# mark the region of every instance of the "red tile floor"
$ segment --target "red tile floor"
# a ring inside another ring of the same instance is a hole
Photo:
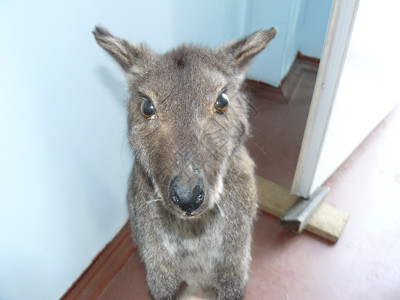
[[[376,129],[326,183],[331,189],[327,202],[350,214],[350,218],[342,236],[336,244],[332,244],[311,234],[305,233],[298,235],[292,234],[281,227],[276,218],[260,211],[255,226],[253,248],[253,259],[246,293],[245,300],[272,299],[333,299],[400,299],[400,107],[396,108]],[[257,114],[252,121],[255,141],[248,143],[259,166],[257,171],[259,175],[285,186],[290,186],[300,145],[302,132],[310,99],[310,91],[301,90],[296,95],[304,95],[293,102],[289,106],[277,103],[267,103],[261,99],[255,99],[253,103],[257,110]],[[109,299],[147,299],[143,266],[135,252],[103,291],[99,298],[104,300]],[[308,82],[313,82],[313,78],[308,78]]]

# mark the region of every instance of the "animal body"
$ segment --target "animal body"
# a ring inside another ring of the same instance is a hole
[[[128,201],[132,234],[145,266],[148,291],[150,299],[178,299],[187,287],[200,288],[207,297],[221,299],[243,299],[251,256],[252,228],[257,208],[257,196],[254,173],[254,164],[244,145],[249,132],[248,104],[240,89],[246,71],[253,57],[265,48],[276,33],[275,29],[257,31],[251,35],[214,49],[208,49],[191,45],[183,45],[161,55],[155,53],[146,45],[135,45],[114,36],[104,28],[96,27],[93,33],[98,44],[116,60],[124,71],[128,82],[129,98],[127,103],[129,143],[135,154],[135,160],[129,181]]]

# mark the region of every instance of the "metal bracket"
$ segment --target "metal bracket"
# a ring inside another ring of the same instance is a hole
[[[296,201],[279,220],[282,226],[291,231],[297,233],[301,233],[308,223],[313,214],[326,197],[330,190],[328,187],[320,187],[308,198],[299,197]]]

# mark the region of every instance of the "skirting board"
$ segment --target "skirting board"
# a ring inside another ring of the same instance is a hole
[[[127,222],[120,231],[106,247],[96,256],[88,267],[59,300],[86,300],[97,299],[124,265],[129,258],[136,250],[131,239],[129,223]]]
[[[284,104],[289,104],[294,92],[298,86],[303,73],[317,73],[319,65],[319,59],[305,56],[298,52],[296,58],[286,76],[283,78],[279,87],[275,87],[264,82],[251,79],[247,79],[243,85],[243,89],[245,93],[254,97],[259,97],[267,100]],[[251,106],[250,114],[254,113]]]
[[[338,240],[342,233],[348,220],[349,216],[346,212],[341,211],[330,205],[322,203],[312,216],[305,230],[306,230],[332,242],[336,242]],[[279,218],[291,207],[298,197],[295,195],[290,194],[289,190],[279,185],[265,179],[261,177],[257,176],[257,181],[259,197],[259,206],[262,210]]]

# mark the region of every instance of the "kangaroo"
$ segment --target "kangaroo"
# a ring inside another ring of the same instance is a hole
[[[132,236],[145,266],[147,286],[150,299],[181,299],[190,286],[202,291],[204,297],[222,299],[243,299],[251,257],[252,228],[257,209],[257,195],[253,163],[244,144],[249,133],[248,111],[250,107],[240,89],[246,71],[253,57],[263,50],[276,34],[275,28],[261,30],[239,40],[230,42],[213,50],[192,45],[183,45],[163,54],[156,54],[145,44],[135,45],[114,36],[106,28],[96,27],[93,32],[97,43],[111,55],[123,69],[127,79],[129,98],[127,102],[129,142],[134,154],[135,162],[129,179],[128,200]]]

